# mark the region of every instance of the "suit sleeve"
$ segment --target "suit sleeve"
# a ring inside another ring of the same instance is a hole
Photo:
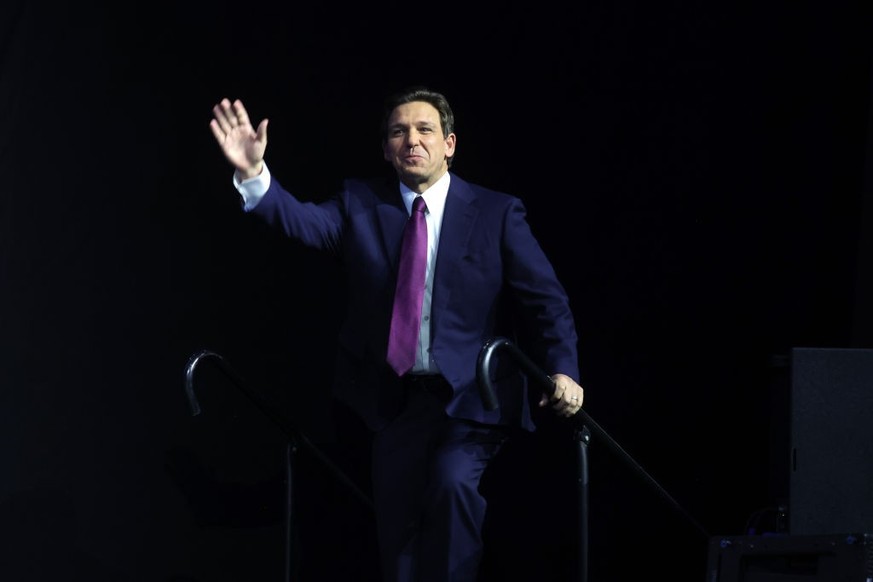
[[[338,253],[342,236],[344,223],[338,197],[321,203],[303,202],[284,189],[277,180],[273,177],[265,194],[250,213],[291,238],[313,248]]]
[[[505,281],[516,309],[521,337],[518,346],[548,374],[563,373],[579,381],[579,369],[577,347],[578,340],[573,316],[565,289],[559,280],[553,266],[535,237],[526,218],[526,209],[520,200],[514,198],[506,210],[502,248]]]

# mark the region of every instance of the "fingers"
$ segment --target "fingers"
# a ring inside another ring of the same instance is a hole
[[[572,416],[582,408],[582,399],[581,394],[577,394],[573,389],[566,389],[558,399],[553,398],[551,402],[553,410],[555,410],[559,415],[567,417]]]
[[[221,127],[219,123],[216,119],[210,120],[210,128],[215,138],[219,143],[223,143],[226,137],[226,133]]]
[[[266,144],[267,140],[267,132],[268,120],[266,118],[262,120],[257,129],[257,141],[261,142],[262,144]]]
[[[234,122],[239,125],[250,125],[248,114],[241,101],[238,99],[233,102],[233,109],[235,116],[230,123],[234,124]]]
[[[222,140],[234,129],[240,127],[244,128],[251,127],[250,121],[246,110],[239,98],[232,103],[229,99],[224,98],[217,104],[212,107],[214,118],[210,123],[213,133],[217,139]]]
[[[582,407],[584,396],[584,392],[581,386],[567,376],[561,375],[556,375],[553,379],[555,382],[555,388],[551,397],[544,395],[539,406],[551,405],[552,409],[558,414],[565,417],[569,417],[575,415]]]
[[[231,111],[231,105],[228,99],[223,98],[220,103],[213,106],[212,110],[214,118],[210,124],[214,133],[218,130],[220,130],[222,139],[233,127],[229,118]]]

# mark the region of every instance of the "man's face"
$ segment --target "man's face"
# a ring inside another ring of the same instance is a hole
[[[416,101],[400,105],[394,109],[388,121],[388,130],[383,150],[385,160],[391,162],[403,182],[414,191],[421,193],[438,180],[448,169],[447,158],[454,154],[455,142],[454,133],[444,138],[437,109],[427,102]]]

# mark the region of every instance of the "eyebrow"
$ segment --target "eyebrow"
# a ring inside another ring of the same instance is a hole
[[[427,120],[422,120],[424,121],[420,121],[409,123],[405,123],[397,122],[389,125],[389,129],[393,129],[411,127],[437,127],[439,124],[435,122]]]

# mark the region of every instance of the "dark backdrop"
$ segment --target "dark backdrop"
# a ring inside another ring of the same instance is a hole
[[[678,509],[597,438],[588,446],[590,579],[620,582],[651,574],[702,582],[708,536],[776,532],[775,507],[787,498],[788,353],[792,346],[873,347],[870,152],[870,13],[840,2],[604,2],[426,7],[279,3],[186,6],[147,2],[53,4],[18,0],[6,3],[0,13],[0,178],[3,184],[0,205],[0,460],[0,576],[3,580],[284,581],[288,556],[301,580],[375,580],[373,531],[367,510],[304,445],[289,455],[294,461],[294,534],[286,540],[287,425],[293,426],[366,490],[367,435],[346,412],[332,406],[327,387],[342,284],[337,265],[270,233],[241,214],[228,167],[207,129],[212,105],[222,97],[241,97],[254,119],[271,118],[268,163],[286,187],[316,201],[328,196],[343,176],[384,172],[376,129],[382,96],[408,83],[426,83],[448,95],[457,117],[459,175],[522,197],[531,223],[569,292],[577,318],[587,413],[680,505]],[[485,484],[493,498],[486,572],[491,579],[569,580],[578,546],[578,503],[571,432],[566,424],[548,422],[541,433],[512,445]],[[272,423],[216,365],[198,368],[199,416],[192,416],[184,390],[185,363],[202,348],[214,351],[289,424]]]

